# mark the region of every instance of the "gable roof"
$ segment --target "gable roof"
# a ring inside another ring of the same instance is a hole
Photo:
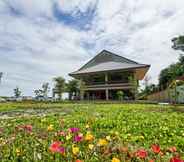
[[[149,68],[150,66],[151,65],[141,64],[140,64],[134,61],[118,55],[108,51],[104,50],[101,52],[88,62],[78,70],[74,72],[69,74],[70,76],[74,76],[79,75],[90,73],[101,72],[109,71],[120,70],[135,69],[140,68]]]

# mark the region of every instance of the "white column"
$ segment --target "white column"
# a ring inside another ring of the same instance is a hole
[[[109,98],[109,90],[107,89],[105,91],[106,95],[106,99],[108,102]]]

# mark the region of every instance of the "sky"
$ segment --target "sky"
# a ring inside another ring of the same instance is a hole
[[[22,91],[23,95],[33,95],[34,90],[40,88],[42,83],[49,82],[52,87],[54,77],[59,76],[64,76],[66,80],[71,79],[68,75],[68,73],[75,71],[90,59],[104,49],[108,50],[120,55],[141,63],[152,64],[148,74],[151,78],[151,82],[157,83],[158,77],[160,70],[177,61],[179,55],[179,51],[175,51],[171,48],[172,44],[171,39],[176,36],[184,34],[184,0],[84,0],[0,0],[0,72],[4,73],[2,81],[0,85],[0,95],[7,96],[13,95],[13,90],[17,85]]]

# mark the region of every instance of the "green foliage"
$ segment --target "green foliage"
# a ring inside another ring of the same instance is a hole
[[[117,94],[118,100],[123,100],[124,98],[124,92],[122,91],[117,91]]]
[[[61,113],[50,114],[41,117],[27,116],[26,117],[22,116],[0,120],[1,129],[3,133],[0,133],[0,157],[2,162],[33,161],[37,162],[38,161],[56,162],[61,161],[76,161],[76,159],[80,159],[85,162],[110,162],[113,157],[118,157],[122,162],[131,160],[125,160],[125,156],[134,153],[139,149],[143,148],[148,151],[149,159],[133,159],[132,161],[148,161],[152,158],[159,162],[167,162],[172,155],[173,154],[168,152],[168,148],[175,146],[182,158],[184,155],[184,117],[182,113],[177,113],[178,109],[182,111],[183,107],[179,107],[176,111],[173,107],[167,106],[154,105],[124,104],[55,104],[47,103],[49,104],[33,103],[24,104],[18,103],[6,103],[4,104],[0,104],[0,111],[6,107],[9,110],[13,108],[17,110],[21,108],[21,110],[36,108],[48,109],[52,110],[55,107],[59,108]],[[71,127],[76,127],[80,128],[80,132],[85,136],[87,131],[90,131],[93,135],[95,139],[91,142],[96,149],[91,151],[88,147],[88,142],[73,143],[73,138],[70,138],[67,142],[64,136],[58,134],[62,131],[68,132],[66,131]],[[53,141],[63,141],[63,145],[66,150],[65,156],[58,153],[55,154],[50,152],[49,147]],[[161,157],[158,155],[158,159],[155,159],[157,155],[152,153],[150,146],[153,144],[159,144],[164,155]],[[110,135],[109,145],[106,147],[101,147],[97,146],[97,143],[100,138],[105,138]],[[80,154],[73,156],[71,148],[74,143],[80,150]],[[20,126],[24,126],[25,125],[32,125],[33,128],[31,132],[24,131]],[[128,148],[129,152],[125,153],[116,151],[119,147],[124,148]],[[63,115],[63,107],[67,108],[65,115]],[[52,127],[52,131],[48,131],[48,127]]]
[[[79,80],[73,79],[74,80],[70,80],[66,85],[67,88],[67,92],[69,92],[69,97],[70,101],[75,95],[76,97],[78,93],[79,95],[80,89],[80,84]]]
[[[178,36],[180,37],[175,37],[177,38],[172,39],[172,41],[174,44],[172,47],[173,49],[178,50],[184,51],[184,36]]]
[[[16,87],[14,90],[14,95],[17,99],[18,98],[21,96],[21,89],[20,91],[19,87]]]
[[[177,77],[184,75],[184,55],[181,55],[178,62],[175,64],[173,64],[166,68],[162,70],[159,76],[159,87],[161,90],[166,89],[173,80],[177,79]]]
[[[128,77],[129,83],[131,83],[133,87],[131,90],[132,94],[134,94],[136,100],[138,97],[138,90],[139,84],[138,80],[136,80],[134,76],[130,76]]]
[[[62,93],[66,92],[65,91],[65,87],[66,83],[65,85],[65,79],[62,77],[57,77],[53,79],[55,80],[54,81],[55,83],[54,88],[58,95],[60,100],[62,99]]]

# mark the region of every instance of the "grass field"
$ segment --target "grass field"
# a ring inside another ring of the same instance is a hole
[[[57,103],[5,103],[0,105],[0,161],[5,162],[38,162],[42,161],[47,162],[59,161],[66,162],[102,162],[145,161],[156,162],[161,161],[170,161],[179,160],[184,157],[184,108],[181,106],[176,108],[169,106],[143,104],[107,104],[103,103],[91,104]]]

